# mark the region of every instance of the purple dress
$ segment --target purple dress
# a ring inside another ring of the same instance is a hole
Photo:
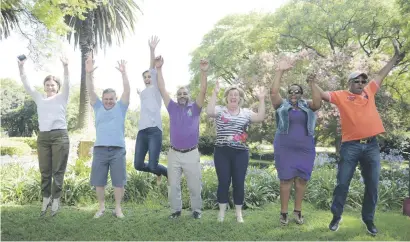
[[[312,172],[315,156],[315,151],[314,136],[308,136],[307,125],[307,115],[304,111],[291,109],[289,112],[289,127],[288,134],[282,134],[276,133],[274,141],[274,152],[275,164],[278,174],[279,180],[286,180],[299,177],[305,180],[309,180]]]

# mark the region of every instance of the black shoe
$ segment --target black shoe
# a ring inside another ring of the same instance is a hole
[[[175,219],[181,216],[181,211],[178,211],[173,213],[168,217],[171,219]]]
[[[192,215],[195,219],[200,219],[201,217],[201,213],[197,211],[194,211]]]
[[[362,221],[365,225],[368,233],[369,233],[374,236],[378,233],[378,231],[376,227],[373,222],[374,221],[366,221],[362,220]]]
[[[329,229],[332,231],[337,231],[339,227],[339,223],[341,222],[342,218],[340,217],[333,216],[333,218],[329,225]]]

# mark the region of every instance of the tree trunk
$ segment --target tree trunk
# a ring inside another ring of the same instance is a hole
[[[94,39],[94,11],[90,11],[87,15],[85,20],[82,23],[80,35],[79,42],[81,53],[81,80],[80,93],[79,114],[78,118],[77,129],[81,129],[90,130],[91,125],[92,126],[90,101],[88,91],[86,85],[86,80],[85,61],[87,57],[88,53],[92,52],[95,46]]]

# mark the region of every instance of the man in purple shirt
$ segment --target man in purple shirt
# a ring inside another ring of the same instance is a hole
[[[162,72],[163,58],[160,56],[155,59],[155,65],[157,70],[158,84],[159,89],[170,116],[170,135],[171,147],[168,153],[168,179],[170,186],[169,193],[169,197],[172,213],[169,218],[173,219],[179,217],[182,209],[181,192],[181,177],[183,171],[187,181],[188,189],[189,187],[192,214],[195,219],[201,218],[201,209],[202,205],[201,192],[201,174],[200,157],[197,146],[198,147],[200,114],[203,106],[207,87],[207,71],[209,66],[207,60],[200,60],[201,77],[200,92],[195,102],[190,102],[189,93],[185,86],[177,90],[177,102],[173,101],[166,90]]]

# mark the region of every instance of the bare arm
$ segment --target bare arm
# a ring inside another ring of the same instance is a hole
[[[204,60],[201,60],[200,65],[201,73],[200,92],[198,96],[197,95],[196,103],[198,106],[198,107],[202,108],[204,104],[207,88],[207,72],[209,65],[208,61]]]
[[[94,67],[92,56],[93,55],[89,54],[86,61],[86,85],[89,95],[90,99],[90,103],[93,107],[96,102],[98,98],[97,94],[95,93],[94,82],[94,78],[93,73],[97,67]]]
[[[63,85],[62,96],[66,99],[64,100],[68,100],[70,88],[70,82],[68,66],[68,60],[64,57],[62,57],[60,58],[64,68],[64,81]]]
[[[171,99],[167,91],[166,90],[163,76],[162,71],[162,66],[164,62],[163,58],[160,56],[156,58],[155,59],[155,66],[157,70],[158,89],[159,89],[165,105],[167,108]]]
[[[126,70],[126,63],[128,63],[124,60],[122,60],[118,62],[118,67],[115,68],[120,71],[122,75],[123,85],[123,91],[120,101],[125,105],[129,105],[130,95],[130,86],[129,81]]]
[[[290,59],[285,57],[286,58],[281,59],[278,64],[274,79],[272,83],[271,90],[271,101],[274,108],[277,109],[282,103],[282,98],[279,92],[280,86],[280,82],[284,72],[292,68],[291,60]]]
[[[257,113],[253,113],[251,117],[251,122],[256,123],[264,121],[265,117],[265,99],[266,91],[263,89],[265,88],[261,88],[258,93],[259,103],[258,111]]]
[[[378,84],[379,88],[381,86],[384,79],[393,68],[396,64],[397,64],[404,58],[406,53],[404,52],[400,52],[399,43],[395,40],[393,40],[393,42],[395,53],[393,57],[390,60],[378,73],[374,79],[374,81]]]
[[[318,91],[319,91],[320,95],[320,96],[323,101],[330,102],[330,98],[329,93],[328,93],[324,91],[315,83],[313,83],[314,88]],[[314,90],[312,86],[312,96],[313,94],[313,90]]]
[[[219,84],[218,79],[215,84],[215,87],[212,95],[210,101],[209,99],[208,105],[206,110],[206,114],[210,117],[215,118],[216,116],[216,112],[215,108],[217,99],[217,95],[219,92]]]
[[[308,76],[307,80],[306,80],[312,90],[312,100],[308,102],[309,107],[314,111],[319,110],[322,104],[322,100],[321,93],[317,85],[315,85],[315,74],[312,74]]]
[[[280,81],[283,75],[284,71],[282,70],[277,70],[274,79],[272,83],[270,99],[271,99],[271,102],[274,108],[276,109],[280,106],[282,102],[282,98],[279,91],[280,87]]]
[[[156,36],[152,36],[150,40],[147,42],[149,42],[150,52],[150,69],[153,69],[155,66],[155,49],[159,41],[158,37]]]

